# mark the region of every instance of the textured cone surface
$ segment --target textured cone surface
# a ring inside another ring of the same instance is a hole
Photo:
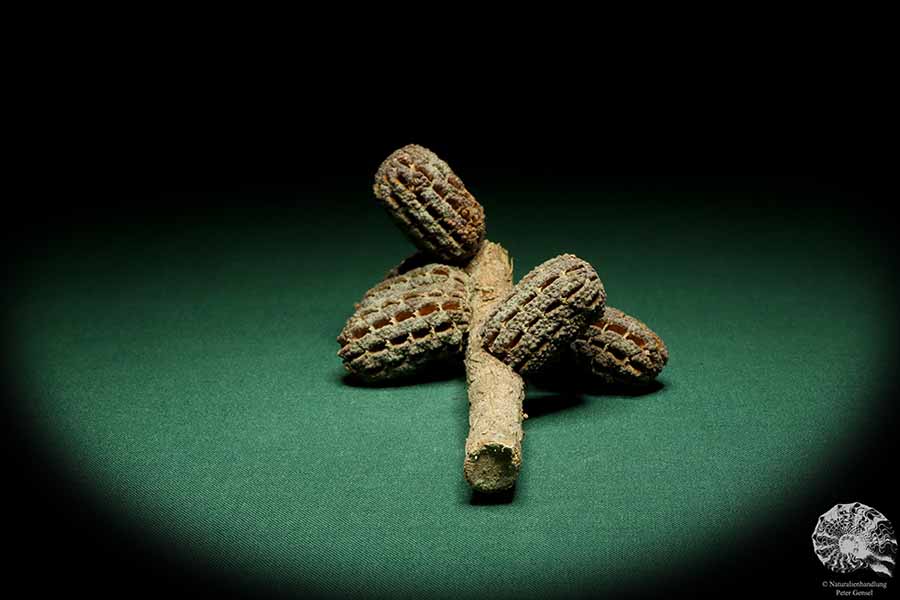
[[[565,254],[546,261],[526,275],[487,320],[483,335],[484,348],[523,376],[538,371],[573,341],[588,325],[602,315],[606,296],[603,285],[593,267],[585,261],[571,254]]]
[[[356,306],[356,312],[347,322],[337,339],[341,347],[338,353],[348,371],[366,382],[375,383],[409,376],[424,368],[463,355],[470,315],[470,279],[464,271],[447,265],[431,264],[385,280],[368,291]]]
[[[644,384],[653,380],[662,370],[668,359],[668,351],[662,339],[641,321],[615,308],[607,306],[601,318],[590,325],[571,345],[577,363],[588,373],[605,383],[616,384]]]
[[[484,211],[482,207],[444,161],[427,148],[412,144],[395,151],[382,164],[375,175],[374,192],[397,224],[418,248],[442,261],[460,262],[473,256],[482,243],[485,233]]]

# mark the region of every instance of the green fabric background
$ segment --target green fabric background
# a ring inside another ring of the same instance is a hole
[[[529,390],[523,470],[510,502],[475,504],[461,475],[468,406],[463,379],[375,389],[346,385],[334,339],[361,294],[412,249],[366,191],[295,198],[298,208],[226,209],[205,221],[185,219],[151,227],[99,232],[90,242],[60,239],[29,264],[27,285],[13,311],[33,437],[57,456],[60,464],[104,509],[146,528],[147,536],[189,564],[202,564],[283,590],[300,585],[323,594],[527,597],[613,591],[667,572],[696,568],[707,556],[739,551],[742,540],[790,509],[792,497],[823,481],[831,465],[864,443],[867,424],[878,417],[877,397],[896,329],[893,285],[886,262],[848,207],[774,195],[637,193],[547,189],[473,189],[486,208],[490,238],[504,245],[515,259],[517,278],[545,259],[569,251],[593,263],[606,286],[609,303],[642,318],[666,340],[671,354],[658,391],[643,396],[595,395],[571,398],[540,390]]]

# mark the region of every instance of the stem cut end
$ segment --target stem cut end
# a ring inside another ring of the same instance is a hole
[[[521,458],[514,448],[499,444],[490,444],[483,447],[478,451],[467,455],[464,467],[465,477],[471,487],[480,492],[492,493],[507,490],[515,484],[521,462]]]

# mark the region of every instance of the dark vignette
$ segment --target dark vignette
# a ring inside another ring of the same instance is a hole
[[[336,143],[285,150],[273,159],[227,160],[215,152],[191,166],[185,153],[176,152],[157,179],[135,185],[125,201],[116,189],[82,190],[50,205],[27,207],[19,223],[7,224],[8,258],[3,313],[5,443],[10,476],[7,481],[7,500],[11,503],[13,574],[33,591],[65,592],[84,591],[95,597],[138,596],[282,597],[303,590],[260,589],[229,574],[221,566],[201,563],[191,567],[165,554],[165,544],[112,514],[76,484],[19,424],[28,393],[20,381],[10,315],[20,278],[27,276],[29,259],[63,231],[72,232],[86,245],[93,236],[129,228],[166,230],[174,213],[181,219],[202,221],[224,204],[245,211],[247,194],[266,196],[271,204],[252,209],[282,211],[287,193],[297,189],[327,189],[333,186],[367,190],[373,162],[408,140],[394,137],[353,144],[352,149]],[[886,492],[884,456],[894,456],[898,389],[890,378],[882,385],[879,423],[870,433],[870,444],[865,452],[833,467],[833,480],[847,482],[838,492],[827,484],[798,498],[790,519],[776,520],[747,542],[739,562],[729,556],[712,558],[694,573],[673,574],[622,592],[623,597],[667,596],[677,589],[710,596],[746,591],[808,595],[826,579],[846,579],[823,570],[811,552],[810,534],[815,517],[834,504],[854,499],[873,505],[894,520],[900,519],[896,499]],[[465,140],[416,140],[453,159],[453,164],[470,179],[481,179],[500,186],[508,178],[552,180],[563,176],[573,186],[664,191],[668,190],[737,188],[749,191],[802,190],[837,199],[853,197],[854,209],[868,215],[866,231],[894,261],[891,267],[896,274],[896,235],[885,211],[888,188],[874,173],[851,161],[835,168],[834,160],[823,163],[824,177],[753,177],[595,176],[596,164],[623,165],[609,148],[595,153],[592,140],[564,141],[546,136],[523,146],[512,139],[500,159],[496,158],[499,139],[468,145]],[[751,145],[735,155],[732,165],[713,158],[712,167],[779,170],[786,165],[756,160],[767,145]],[[681,156],[666,164],[632,162],[631,169],[695,171],[707,169]],[[237,180],[301,182],[282,185],[238,184]],[[888,365],[896,364],[897,355],[885,359]],[[783,557],[803,557],[799,564]],[[133,200],[144,192],[144,201]]]

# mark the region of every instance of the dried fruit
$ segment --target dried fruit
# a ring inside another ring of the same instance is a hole
[[[470,317],[470,278],[464,271],[447,265],[429,264],[383,281],[368,291],[356,306],[356,312],[347,322],[337,339],[341,347],[338,353],[346,369],[364,381],[372,383],[410,376],[424,367],[450,358],[462,356]]]
[[[384,205],[393,219],[418,248],[443,261],[460,262],[473,256],[479,248],[485,236],[484,210],[444,161],[433,152],[421,146],[410,144],[392,153],[380,166],[375,176],[374,193]]]
[[[615,384],[644,384],[654,379],[662,370],[668,359],[668,351],[662,339],[641,321],[615,308],[607,306],[601,318],[590,325],[571,345],[576,361],[584,371],[606,383]]]
[[[573,341],[588,324],[602,315],[606,296],[603,285],[593,267],[585,261],[571,254],[564,254],[544,262],[524,277],[498,306],[486,322],[483,334],[483,345],[486,350],[522,375],[538,371]]]

